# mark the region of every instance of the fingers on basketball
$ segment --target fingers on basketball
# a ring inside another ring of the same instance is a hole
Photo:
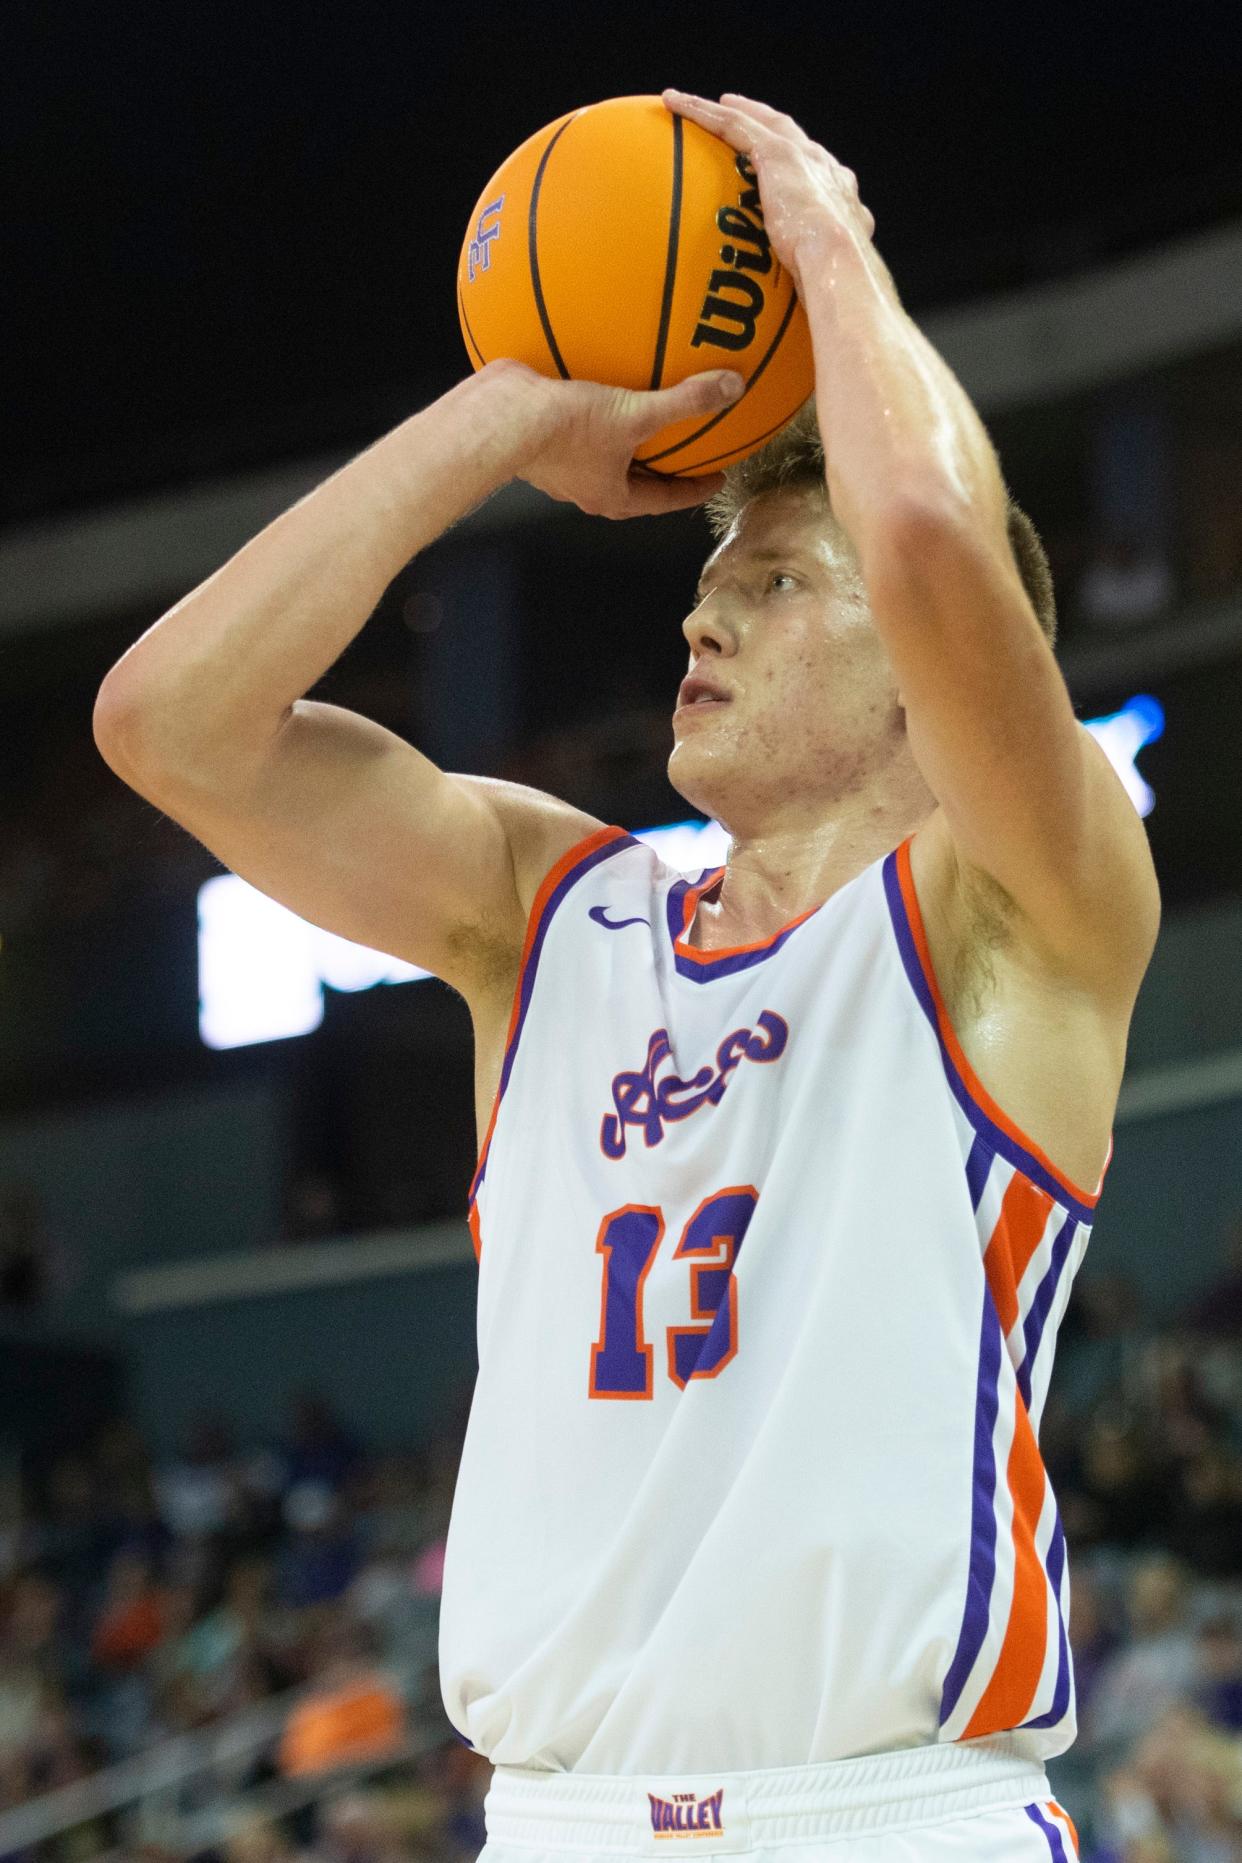
[[[458,261],[458,302],[464,340],[476,369],[498,354],[516,357],[541,373],[582,381],[622,384],[635,393],[656,393],[701,371],[706,359],[741,370],[748,386],[734,401],[681,402],[634,447],[634,452],[701,501],[695,482],[755,451],[796,413],[814,389],[810,329],[790,275],[772,253],[752,168],[728,143],[666,108],[658,95],[607,99],[561,117],[527,140],[499,169],[479,198]]]

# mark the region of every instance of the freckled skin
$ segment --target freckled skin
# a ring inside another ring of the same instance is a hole
[[[683,623],[691,666],[734,695],[730,705],[676,716],[669,776],[682,796],[730,830],[732,845],[720,888],[700,900],[686,936],[699,949],[718,949],[760,941],[824,900],[934,817],[937,805],[910,751],[897,682],[871,615],[846,538],[814,488],[804,492],[776,492],[751,500],[703,568],[706,593]],[[1128,1017],[1047,971],[1016,931],[1012,904],[986,876],[961,877],[929,836],[920,898],[933,966],[946,991],[949,1015],[971,1066],[1010,1117],[1079,1185],[1099,1182],[1124,1062]],[[779,546],[779,560],[759,563],[754,552]]]
[[[705,900],[699,915],[715,921],[711,937],[761,937],[834,891],[924,821],[935,805],[910,751],[896,680],[873,622],[852,550],[821,495],[813,489],[767,493],[749,502],[703,567],[704,595],[682,625],[690,650],[688,665],[731,693],[729,706],[674,718],[669,780],[692,805],[719,820],[734,837],[728,872],[715,906]],[[757,560],[756,551],[779,550],[780,560]]]

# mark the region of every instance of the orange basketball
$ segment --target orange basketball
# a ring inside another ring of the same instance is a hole
[[[740,371],[748,384],[742,397],[718,414],[681,420],[643,444],[636,457],[662,476],[709,474],[753,452],[789,419],[814,390],[810,332],[791,277],[770,250],[754,173],[746,157],[650,95],[611,99],[570,112],[534,134],[505,161],[482,193],[470,220],[458,266],[458,306],[463,335],[475,370],[498,357],[513,357],[547,376],[598,381],[633,389],[668,387],[695,373],[726,367]]]

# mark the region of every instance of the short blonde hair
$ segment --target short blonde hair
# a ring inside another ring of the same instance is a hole
[[[725,484],[703,507],[714,538],[722,539],[746,503],[762,494],[778,490],[820,487],[827,502],[824,450],[813,397],[761,449],[725,469]],[[1007,493],[1007,532],[1016,567],[1041,628],[1051,645],[1055,645],[1057,630],[1056,604],[1050,565],[1045,549],[1031,518]]]

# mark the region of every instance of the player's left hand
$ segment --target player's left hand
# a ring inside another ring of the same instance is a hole
[[[808,136],[791,117],[737,93],[724,93],[717,103],[669,88],[661,94],[667,108],[696,122],[748,157],[757,177],[767,233],[776,256],[791,273],[801,298],[803,264],[824,250],[842,230],[852,235],[860,244],[869,247],[875,228],[874,217],[860,200],[856,174]]]

